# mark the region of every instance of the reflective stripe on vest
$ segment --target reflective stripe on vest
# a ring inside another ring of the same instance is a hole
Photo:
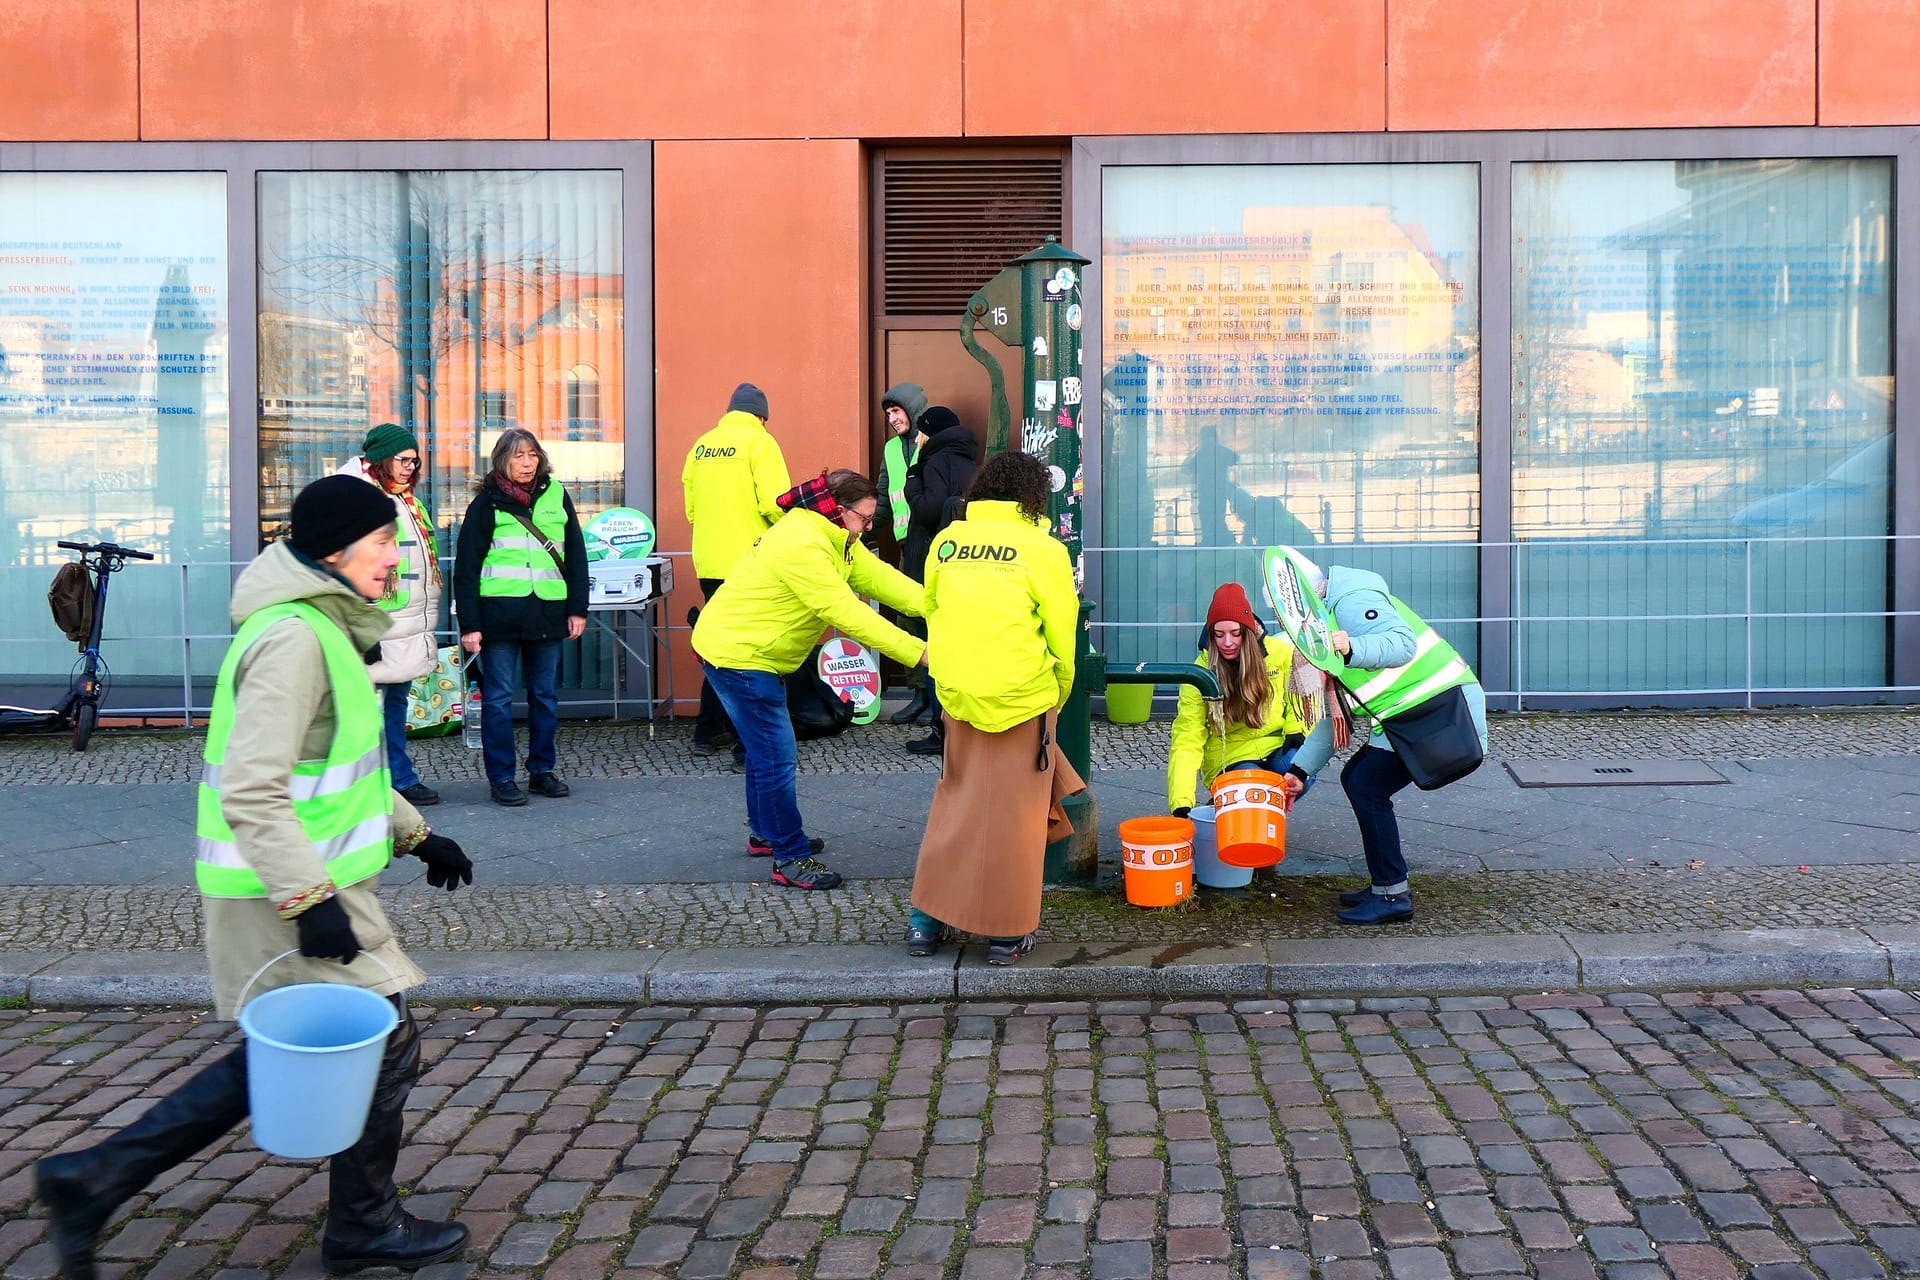
[[[483,596],[523,596],[532,594],[543,600],[564,600],[568,594],[564,574],[554,558],[519,520],[495,508],[493,536],[480,571],[479,594]],[[532,522],[558,548],[564,548],[567,526],[566,513],[560,484],[551,482],[533,503]]]
[[[910,528],[911,510],[905,498],[904,483],[908,466],[905,456],[905,447],[901,437],[891,434],[883,447],[883,479],[892,518],[893,535],[896,540],[903,542]]]
[[[1376,671],[1348,668],[1341,681],[1378,721],[1414,707],[1453,686],[1469,683],[1474,677],[1472,671],[1451,645],[1397,597],[1387,597],[1415,637],[1415,655],[1405,664]]]
[[[367,676],[364,660],[340,628],[309,603],[291,602],[259,610],[243,623],[223,662],[216,685],[197,803],[196,883],[203,895],[226,898],[265,897],[266,890],[256,871],[241,855],[219,805],[225,753],[235,718],[234,681],[241,658],[270,626],[293,617],[312,629],[322,647],[337,723],[326,758],[297,761],[289,781],[289,794],[296,817],[335,886],[344,887],[379,873],[390,861],[392,800],[386,757],[382,700]]]

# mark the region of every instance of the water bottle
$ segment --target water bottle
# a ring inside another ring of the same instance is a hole
[[[483,747],[482,726],[482,700],[478,685],[469,685],[461,711],[463,744],[466,748],[478,750]]]

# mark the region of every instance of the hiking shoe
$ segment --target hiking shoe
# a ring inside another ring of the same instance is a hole
[[[772,857],[773,849],[771,843],[759,835],[749,834],[747,841],[747,851],[752,857]],[[810,854],[816,856],[822,853],[825,847],[825,840],[816,836],[808,840]]]
[[[563,798],[570,795],[570,786],[553,771],[529,775],[528,790],[535,794],[550,798]]]
[[[421,781],[399,790],[399,794],[416,808],[435,805],[440,802],[440,795]]]
[[[516,782],[509,781],[505,783],[493,784],[490,789],[491,798],[496,803],[504,806],[513,807],[523,806],[529,803],[529,798]]]
[[[950,937],[950,931],[943,925],[937,925],[929,929],[909,924],[905,937],[908,954],[913,957],[926,957],[935,954],[943,943]]]
[[[1033,949],[1036,943],[1036,935],[1030,933],[1019,939],[994,939],[989,944],[987,955],[987,963],[997,966],[1006,966],[1014,963]]]
[[[842,877],[814,858],[809,857],[775,864],[771,872],[771,883],[779,886],[807,890],[829,890],[842,885]]]

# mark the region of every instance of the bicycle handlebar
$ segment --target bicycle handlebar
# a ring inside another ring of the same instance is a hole
[[[84,554],[102,554],[114,557],[151,561],[156,558],[151,554],[114,543],[92,544],[78,543],[61,540],[56,543],[56,547],[78,551]]]

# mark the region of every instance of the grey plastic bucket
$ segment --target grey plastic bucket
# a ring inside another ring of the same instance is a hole
[[[1221,861],[1218,855],[1215,825],[1215,808],[1210,805],[1192,807],[1188,815],[1196,825],[1193,844],[1194,878],[1200,885],[1213,888],[1240,888],[1251,884],[1253,868],[1229,865]]]

